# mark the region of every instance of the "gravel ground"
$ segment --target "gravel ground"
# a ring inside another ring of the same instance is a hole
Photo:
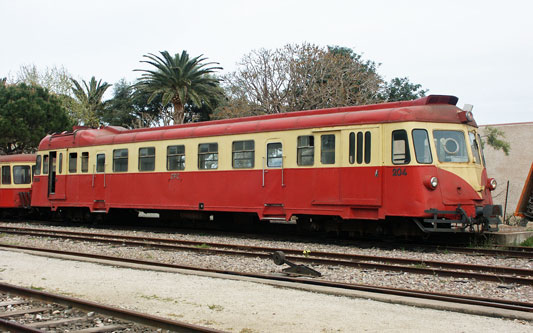
[[[435,333],[466,332],[531,332],[532,322],[517,320],[508,320],[387,303],[358,298],[334,296],[257,283],[174,273],[149,271],[39,256],[16,252],[0,250],[0,281],[45,290],[161,316],[231,332],[247,333],[268,332],[328,332],[431,332]]]
[[[446,277],[348,267],[316,265],[312,267],[322,273],[321,279],[339,282],[366,284],[409,289],[497,298],[527,302],[533,302],[533,286],[480,281],[470,279]],[[285,267],[276,265],[270,260],[255,258],[206,254],[190,251],[168,251],[84,242],[46,238],[1,234],[0,242],[25,246],[35,246],[80,252],[158,261],[176,264],[235,271],[267,273],[279,273]],[[453,253],[427,253],[403,250],[386,250],[374,248],[370,249],[314,243],[305,243],[246,238],[240,235],[220,236],[189,234],[166,234],[147,232],[104,230],[98,230],[75,227],[46,227],[51,229],[90,232],[99,232],[158,237],[166,237],[175,239],[238,244],[290,248],[314,251],[323,251],[397,257],[424,260],[470,263],[483,265],[513,267],[533,269],[533,260],[514,258],[496,258],[488,256],[477,256]],[[22,223],[0,223],[0,225],[23,226],[32,227]]]

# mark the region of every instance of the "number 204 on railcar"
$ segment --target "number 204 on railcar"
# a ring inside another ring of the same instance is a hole
[[[416,231],[431,232],[485,231],[497,229],[501,207],[492,203],[491,192],[496,186],[495,180],[487,177],[479,132],[471,111],[457,108],[457,97],[434,95],[415,100],[372,105],[326,109],[161,127],[129,130],[111,126],[96,129],[78,128],[71,132],[49,135],[42,140],[38,150],[32,201],[33,206],[85,217],[122,211],[158,212],[162,217],[212,219],[222,216],[253,221],[267,220],[282,223],[297,223],[303,227],[331,230],[344,230],[357,233]]]

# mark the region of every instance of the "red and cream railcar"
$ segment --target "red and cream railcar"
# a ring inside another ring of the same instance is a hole
[[[111,209],[133,209],[142,211],[212,213],[223,212],[248,213],[262,220],[293,221],[316,223],[334,220],[337,228],[355,228],[363,221],[370,225],[391,224],[381,222],[407,220],[426,231],[470,230],[477,224],[484,230],[498,224],[498,206],[493,206],[490,192],[496,183],[487,177],[480,145],[480,138],[472,114],[456,107],[457,98],[452,96],[430,96],[412,101],[298,112],[155,128],[128,130],[113,126],[96,129],[78,129],[72,132],[47,136],[40,143],[31,205],[65,211],[82,208],[89,212],[107,212]]]
[[[5,213],[7,209],[29,208],[31,203],[32,170],[35,165],[36,155],[28,154],[20,154],[18,155],[6,155],[0,156],[0,170],[1,174],[0,191],[0,209]]]

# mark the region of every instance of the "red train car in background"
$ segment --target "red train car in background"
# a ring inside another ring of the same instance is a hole
[[[30,208],[31,202],[31,196],[32,176],[35,165],[36,155],[30,154],[20,154],[18,155],[6,155],[0,156],[0,170],[1,174],[0,189],[0,209],[1,215],[12,215],[14,210]]]
[[[162,216],[187,217],[216,220],[218,216],[285,222],[296,222],[305,228],[348,231],[358,233],[388,230],[397,233],[406,228],[425,232],[460,231],[484,231],[497,229],[501,207],[492,204],[491,191],[495,189],[496,181],[487,177],[477,126],[470,112],[456,107],[457,98],[452,96],[429,96],[417,100],[373,105],[297,112],[165,127],[128,130],[118,127],[104,127],[97,129],[78,129],[72,132],[49,135],[42,140],[38,150],[32,205],[44,209],[61,212],[68,216],[85,219],[111,212],[141,211],[158,213]]]

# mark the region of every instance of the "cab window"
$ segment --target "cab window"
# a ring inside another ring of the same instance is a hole
[[[406,164],[410,163],[410,156],[408,138],[407,134],[405,130],[396,130],[392,132],[392,160],[393,164]]]
[[[481,164],[480,153],[480,151],[476,136],[473,132],[469,132],[469,136],[471,148],[475,163],[477,164]]]
[[[427,131],[424,129],[414,129],[412,132],[413,141],[415,152],[417,162],[423,164],[428,164],[432,163],[432,159],[431,150],[429,143],[429,139]]]

